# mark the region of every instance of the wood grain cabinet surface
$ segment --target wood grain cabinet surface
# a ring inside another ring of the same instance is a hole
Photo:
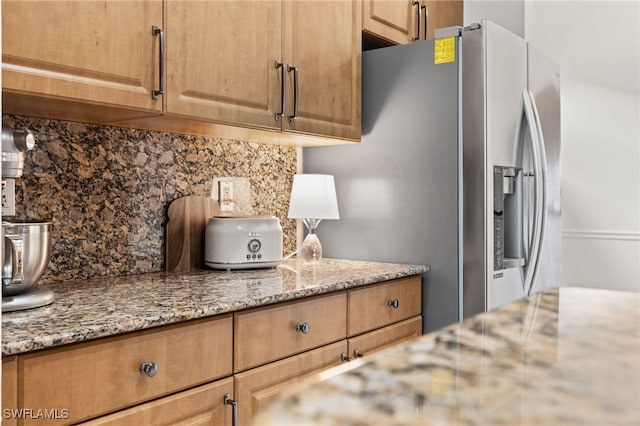
[[[17,416],[13,415],[12,410],[18,409],[18,401],[17,397],[18,391],[18,356],[9,356],[2,359],[2,390],[1,388],[2,419],[1,424],[7,426],[13,426],[17,425]]]
[[[310,1],[269,0],[265,1],[193,1],[189,0],[95,1],[72,0],[67,2],[3,0],[3,112],[42,117],[112,124],[154,130],[219,136],[234,139],[285,144],[299,135],[309,136],[307,145],[360,140],[360,108],[361,21],[360,0]]]
[[[20,401],[25,408],[49,408],[68,409],[69,417],[49,421],[48,424],[63,424],[84,420],[220,378],[232,374],[232,314],[163,327],[159,329],[140,332],[19,356]],[[151,378],[139,370],[143,362],[157,364],[157,373]],[[25,418],[24,425],[37,424],[39,419]]]
[[[347,307],[345,291],[337,293],[235,313],[234,322],[234,371],[238,372],[346,338]]]
[[[166,26],[167,36],[167,89],[165,97],[167,113],[185,117],[280,130],[280,122],[275,120],[275,113],[280,110],[280,73],[275,67],[275,61],[282,61],[282,1],[197,1],[167,0]]]
[[[421,302],[421,276],[413,276],[360,287],[151,329],[3,358],[2,408],[57,409],[57,418],[47,420],[47,424],[128,425],[132,424],[231,425],[234,407],[224,401],[226,396],[235,402],[241,424],[248,424],[257,411],[299,382],[301,378],[310,376],[353,359],[420,335],[422,331]],[[43,421],[25,414],[21,419],[5,418],[6,424],[33,425]],[[156,373],[142,374],[141,364],[147,362],[157,365]]]
[[[352,140],[360,140],[360,85],[361,35],[359,1],[289,1],[285,0],[214,2],[167,0],[167,88],[165,113],[175,116],[271,130],[333,137]]]
[[[344,362],[342,355],[347,353],[347,340],[342,341],[300,354],[237,374],[235,376],[236,398],[240,408],[240,425],[248,425],[257,412],[275,399],[290,386],[298,384],[303,379],[321,371],[338,365]]]
[[[362,0],[363,29],[364,33],[383,40],[390,44],[404,44],[416,41],[425,40],[434,38],[435,29],[458,25],[463,26],[463,0]]]
[[[353,140],[361,140],[361,16],[359,0],[341,1],[288,1],[284,1],[283,61],[296,69],[287,68],[286,79],[287,110],[286,117],[282,122],[283,130],[295,132],[330,136]],[[297,69],[299,82],[295,85],[295,74]],[[297,118],[289,119],[296,111],[297,105]]]
[[[363,32],[382,39],[393,44],[406,44],[419,38],[417,24],[419,9],[417,3],[415,5],[413,0],[362,0]]]
[[[2,66],[3,112],[52,118],[84,120],[97,122],[162,114],[162,100],[152,99],[152,91],[158,88],[159,48],[157,37],[152,35],[152,26],[162,26],[162,3],[155,0],[127,1],[40,1],[2,0]]]
[[[352,336],[376,329],[421,314],[421,276],[413,276],[385,283],[348,290],[348,335]]]
[[[348,339],[348,358],[353,359],[367,356],[378,351],[393,345],[418,337],[422,334],[422,316],[416,316],[409,319],[369,332]]]
[[[229,377],[209,384],[204,385],[163,398],[90,421],[81,424],[85,426],[117,426],[148,425],[199,426],[232,426],[232,418],[233,412],[231,406],[224,403],[225,395],[233,396],[233,379]]]

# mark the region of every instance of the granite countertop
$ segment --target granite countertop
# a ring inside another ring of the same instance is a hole
[[[318,266],[305,266],[295,259],[289,259],[276,268],[238,271],[223,271],[205,270],[188,273],[157,273],[63,282],[48,286],[55,292],[56,299],[52,305],[29,310],[6,313],[2,314],[2,356],[16,354],[189,320],[325,293],[422,273],[427,270],[424,266],[332,259],[323,259]]]
[[[347,364],[310,379],[306,385],[263,411],[255,420],[254,425],[490,425],[494,426],[509,425],[553,426],[560,425],[640,425],[640,294],[592,289],[562,288],[546,291],[421,337],[413,341]]]

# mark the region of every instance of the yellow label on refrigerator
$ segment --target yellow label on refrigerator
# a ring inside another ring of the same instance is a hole
[[[448,37],[448,38],[435,39],[434,50],[434,63],[438,64],[454,62],[455,60],[455,37]]]

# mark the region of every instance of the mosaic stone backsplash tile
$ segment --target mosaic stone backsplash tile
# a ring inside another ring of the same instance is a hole
[[[296,148],[213,138],[8,115],[3,115],[3,123],[18,129],[28,129],[36,133],[37,147],[26,154],[23,177],[16,179],[16,216],[2,218],[13,221],[27,219],[53,222],[51,259],[47,271],[39,283],[49,284],[65,280],[164,271],[166,210],[172,200],[187,195],[209,196],[214,177],[248,177],[250,182],[252,207],[255,214],[279,216],[283,229],[283,246],[285,255],[296,249],[296,222],[287,218],[291,183],[296,170]]]

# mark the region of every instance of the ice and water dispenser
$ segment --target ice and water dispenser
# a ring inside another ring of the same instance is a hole
[[[524,220],[523,203],[523,172],[521,168],[505,166],[494,166],[494,266],[494,271],[523,266],[525,262],[523,235]]]

